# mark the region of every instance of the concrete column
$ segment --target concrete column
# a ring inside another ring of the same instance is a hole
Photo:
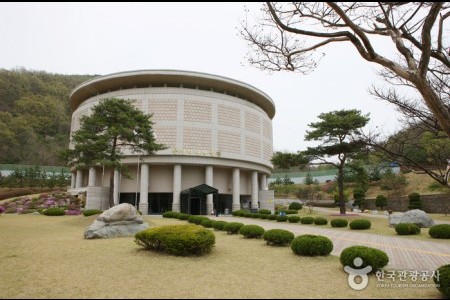
[[[180,164],[176,164],[174,165],[173,186],[173,196],[172,211],[176,212],[180,212],[180,208],[181,206],[180,202],[181,182],[182,168]]]
[[[213,166],[206,166],[205,171],[205,183],[210,186],[213,186]],[[206,198],[206,210],[208,215],[210,214],[214,207],[213,202],[213,194],[209,194]]]
[[[76,186],[76,174],[75,172],[71,172],[71,189],[74,189]]]
[[[90,167],[89,169],[88,186],[91,187],[95,186],[96,178],[96,169],[94,167]]]
[[[114,186],[113,195],[114,205],[118,205],[119,203],[119,179],[120,175],[119,171],[115,170],[114,173]]]
[[[75,188],[81,188],[83,183],[83,171],[81,170],[77,170],[76,177],[76,183]]]
[[[267,175],[264,173],[260,175],[260,179],[259,188],[261,190],[266,190],[267,188]]]
[[[233,177],[232,196],[232,211],[239,210],[241,209],[240,198],[240,169],[238,168],[234,168],[233,171]]]
[[[252,174],[252,179],[251,202],[251,208],[253,209],[257,209],[259,208],[258,203],[258,175],[257,171],[253,171]]]
[[[148,215],[148,198],[149,178],[149,165],[147,164],[141,164],[140,192],[140,196],[139,209],[142,213],[144,215]]]

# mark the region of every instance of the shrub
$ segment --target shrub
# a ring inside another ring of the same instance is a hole
[[[43,214],[49,216],[60,216],[65,215],[65,211],[63,209],[55,207],[51,207],[53,208],[49,208],[43,211]]]
[[[194,224],[199,225],[203,222],[201,221],[208,220],[209,220],[209,218],[204,216],[193,216],[193,218],[192,219]]]
[[[242,210],[234,210],[236,211],[232,211],[232,215],[235,216],[243,216],[243,214],[244,214],[248,211]]]
[[[370,229],[371,225],[371,223],[369,220],[365,219],[358,219],[350,222],[349,227],[353,230],[361,230]]]
[[[378,249],[373,248],[364,246],[353,246],[347,248],[343,250],[340,256],[340,261],[343,266],[349,266],[352,268],[360,269],[369,266],[373,267],[370,273],[373,273],[387,265],[389,261],[389,257],[385,252]],[[362,259],[362,265],[355,267],[354,260],[358,257]]]
[[[139,245],[152,250],[163,251],[169,254],[182,256],[193,255],[201,255],[210,252],[215,243],[215,236],[211,231],[196,225],[189,224],[185,225],[178,225],[162,226],[148,229],[135,234],[135,242]]]
[[[177,218],[180,220],[188,220],[189,215],[188,214],[180,213],[179,214]]]
[[[438,224],[440,225],[435,225],[431,226],[429,230],[429,234],[432,238],[443,239],[450,239],[450,224]]]
[[[318,217],[314,219],[314,224],[317,225],[326,225],[328,224],[328,220],[324,218],[320,217]]]
[[[211,228],[212,226],[213,221],[209,219],[205,219],[204,221],[203,219],[200,225],[206,228]]]
[[[413,235],[420,234],[421,230],[416,224],[410,223],[400,223],[395,226],[395,231],[396,231],[398,235]]]
[[[223,230],[224,228],[224,226],[229,222],[221,221],[213,221],[212,226],[215,230]]]
[[[270,215],[271,213],[271,211],[267,209],[262,209],[257,213],[262,214]]]
[[[349,222],[345,219],[338,218],[336,219],[332,219],[330,223],[332,227],[347,227],[348,223]]]
[[[387,198],[383,195],[378,195],[376,198],[375,202],[375,206],[381,208],[379,209],[383,209],[384,206],[387,206]]]
[[[333,248],[333,244],[331,240],[324,236],[316,235],[311,235],[307,234],[305,235],[301,235],[295,238],[291,243],[291,248],[294,253],[298,255],[305,256],[326,256],[331,252]]]
[[[104,211],[100,210],[94,209],[88,209],[83,211],[83,214],[85,217],[94,215],[99,214],[100,214]]]
[[[269,219],[267,218],[271,215],[265,214],[260,214],[260,218],[263,219]]]
[[[6,209],[2,206],[0,206],[0,214],[4,212],[5,210]]]
[[[288,219],[289,222],[292,223],[296,223],[300,222],[300,217],[296,216],[289,216]]]
[[[281,209],[280,210],[276,210],[275,213],[277,215],[281,214],[279,213],[292,214],[298,214],[298,210],[294,210],[290,209],[289,210]]]
[[[263,227],[256,225],[245,225],[240,228],[239,233],[243,235],[246,238],[258,238],[258,239],[262,237],[265,231]]]
[[[298,202],[291,202],[289,206],[289,210],[301,210],[302,208],[302,204]]]
[[[74,209],[76,210],[65,210],[65,214],[68,215],[78,215],[82,213],[80,212],[82,211]],[[31,213],[37,210],[31,209],[28,210],[26,210],[23,212],[21,213]]]
[[[252,218],[260,218],[260,214],[258,213],[253,213],[251,217]]]
[[[293,233],[289,231],[281,229],[273,229],[266,231],[263,236],[263,238],[267,243],[269,245],[273,245],[282,246],[289,245],[295,237]]]
[[[235,222],[231,222],[224,225],[223,230],[227,232],[229,234],[237,234],[242,226],[244,226],[244,224],[243,223]]]
[[[408,195],[409,201],[408,209],[422,209],[422,205],[421,198],[419,193],[412,193]]]
[[[286,222],[288,220],[288,216],[277,216],[276,218],[277,222]]]
[[[312,217],[302,217],[300,220],[301,224],[313,224],[314,220],[314,218]]]
[[[244,212],[244,217],[249,218],[253,217],[252,216],[252,214],[247,212],[245,214]]]
[[[194,223],[194,218],[197,216],[193,215],[189,215],[187,221],[190,223]]]
[[[177,218],[179,214],[178,212],[168,211],[166,213],[165,211],[162,215],[163,218]]]
[[[439,285],[438,289],[446,298],[450,299],[450,264],[449,264],[439,267],[435,272],[439,274],[439,278],[437,278],[437,276],[433,277],[435,283]]]
[[[276,220],[277,219],[277,215],[268,215],[267,219],[272,220]]]

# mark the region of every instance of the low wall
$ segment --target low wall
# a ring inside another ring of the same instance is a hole
[[[421,195],[422,209],[423,210],[428,213],[450,213],[450,195],[442,194],[437,194],[433,195]],[[407,196],[403,196],[395,199],[393,198],[388,198],[387,210],[400,211],[408,211],[409,199]],[[375,199],[365,199],[365,208],[371,210],[378,209],[375,205]]]

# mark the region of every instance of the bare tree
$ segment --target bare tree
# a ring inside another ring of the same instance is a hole
[[[374,3],[352,2],[317,2],[271,3],[267,2],[262,9],[264,16],[253,25],[243,21],[241,34],[249,44],[252,50],[248,57],[250,63],[263,70],[278,71],[296,71],[307,74],[314,70],[324,53],[318,50],[324,51],[326,46],[338,43],[351,43],[364,60],[380,65],[383,69],[382,75],[385,79],[399,82],[417,92],[420,98],[413,101],[400,97],[395,88],[387,91],[372,88],[372,93],[394,104],[407,115],[413,113],[415,117],[445,132],[450,138],[450,114],[448,81],[450,65],[450,50],[448,37],[444,36],[450,15],[450,6],[448,2],[378,2]],[[377,39],[388,39],[393,43],[398,55],[394,60],[383,55],[376,49]]]

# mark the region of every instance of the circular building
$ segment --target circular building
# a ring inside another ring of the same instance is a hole
[[[70,106],[72,113],[71,134],[80,127],[80,117],[90,114],[91,109],[103,99],[113,97],[131,100],[134,106],[148,114],[152,114],[153,128],[158,143],[165,144],[168,148],[148,157],[138,156],[126,151],[122,164],[126,164],[132,179],[115,172],[114,199],[115,204],[125,202],[137,205],[143,214],[159,214],[165,211],[180,211],[191,214],[210,214],[213,209],[218,213],[224,213],[243,208],[267,208],[273,210],[273,191],[267,191],[267,176],[272,172],[272,122],[275,112],[275,105],[271,98],[260,90],[250,85],[230,78],[198,72],[167,70],[139,70],[105,75],[82,83],[73,90],[70,96]],[[71,188],[73,192],[87,191],[86,208],[108,209],[110,171],[101,166],[96,166],[86,170],[73,170]]]

